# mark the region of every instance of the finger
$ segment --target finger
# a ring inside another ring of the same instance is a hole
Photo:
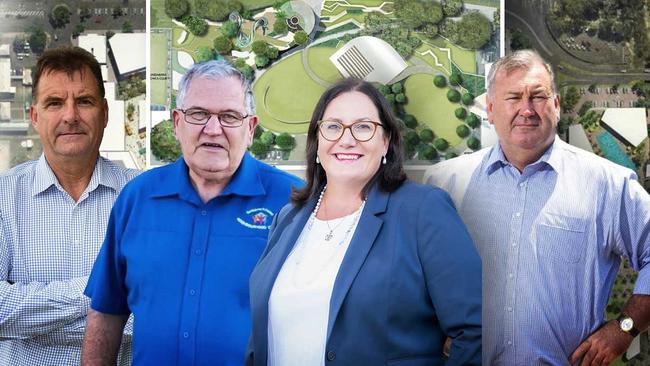
[[[604,363],[605,357],[606,359],[607,354],[603,352],[599,352],[594,358],[591,364],[593,365],[591,366],[599,366],[606,365],[609,363]]]
[[[577,363],[584,355],[589,349],[591,344],[589,340],[585,340],[584,342],[580,344],[578,348],[572,354],[569,359],[570,363],[573,364]]]
[[[591,366],[593,361],[596,356],[598,352],[595,348],[591,347],[590,347],[589,351],[585,354],[582,361],[581,366]]]

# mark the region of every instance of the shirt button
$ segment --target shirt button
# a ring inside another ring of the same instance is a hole
[[[516,248],[517,247],[517,243],[515,242],[513,242],[512,245],[513,248]]]
[[[336,357],[336,353],[333,351],[328,351],[327,354],[327,359],[330,361],[334,361]]]
[[[193,296],[194,294],[195,296],[196,291],[194,289],[190,289],[189,294]]]
[[[79,245],[80,244],[80,240],[76,239],[72,242],[76,245]]]
[[[520,184],[519,182],[519,187],[525,187],[526,183],[525,182],[521,182]]]
[[[512,345],[512,341],[507,341],[507,345]]]
[[[203,211],[202,209],[201,214],[203,216],[207,215],[207,213],[204,209]]]
[[[202,254],[202,250],[201,249],[197,249],[194,251],[195,255],[200,255]]]
[[[189,338],[189,333],[188,332],[184,332],[183,335],[184,338]]]
[[[513,273],[509,273],[508,276],[510,279],[514,278],[514,274]]]
[[[522,213],[519,212],[515,213],[516,218],[517,217],[520,217],[522,215],[520,214]]]
[[[512,312],[513,310],[513,308],[509,306],[510,307],[508,307],[505,309],[509,312]]]

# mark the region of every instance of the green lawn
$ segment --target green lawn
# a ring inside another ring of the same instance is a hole
[[[215,38],[220,35],[219,30],[214,26],[208,26],[208,33],[205,35],[200,37],[189,34],[185,42],[178,48],[186,51],[192,55],[196,49],[202,46],[206,46],[212,48],[213,44]]]
[[[336,52],[336,48],[326,47],[316,47],[307,48],[308,56],[308,62],[310,67],[315,74],[324,80],[331,82],[334,82],[342,77],[342,76],[329,59],[330,56]]]
[[[301,59],[301,53],[299,52],[283,60],[269,69],[255,81],[253,88],[257,104],[257,113],[263,127],[278,132],[286,132],[294,134],[301,133],[306,133],[309,120],[316,102],[326,88],[316,83],[305,73]]]
[[[441,50],[437,47],[433,46],[424,43],[416,49],[414,55],[428,63],[429,65],[443,73],[448,76],[450,75],[451,71],[451,64],[449,60],[447,52]],[[422,53],[427,51],[427,50],[431,51],[437,58],[438,63],[443,65],[442,67],[437,65],[434,58],[429,54],[422,55]]]
[[[164,4],[165,0],[151,0],[150,4],[150,8],[151,12],[150,14],[151,28],[171,28],[173,25],[171,18],[166,14],[164,10],[165,8]]]
[[[454,110],[461,105],[457,103],[452,103],[447,100],[446,95],[448,88],[438,88],[433,85],[433,75],[417,74],[408,78],[405,83],[406,94],[408,102],[405,106],[405,111],[415,116],[421,126],[426,125],[431,128],[436,136],[444,138],[449,142],[452,147],[460,143],[462,139],[456,135],[456,127],[463,123],[454,116]]]
[[[477,5],[488,6],[497,8],[501,5],[499,0],[463,0],[464,3]]]
[[[272,6],[275,2],[275,0],[240,0],[245,10],[246,9],[257,9],[264,8]]]
[[[169,53],[167,47],[167,38],[166,33],[151,32],[150,35],[151,44],[150,53],[151,61],[150,65],[152,74],[166,74],[171,77],[170,70],[167,70],[168,55]],[[151,104],[160,105],[167,105],[167,81],[165,80],[151,79]]]

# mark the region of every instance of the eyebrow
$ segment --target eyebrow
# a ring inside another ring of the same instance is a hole
[[[365,121],[376,121],[372,118],[368,117],[362,117],[352,120],[352,123],[356,122]],[[342,122],[342,120],[341,119],[332,117],[333,118],[323,118],[323,120],[334,121],[338,122]]]
[[[246,114],[246,112],[243,113],[237,110],[229,108],[218,112],[213,112],[210,110],[206,108],[198,106],[191,106],[185,109],[186,111],[191,110],[198,110],[205,111],[205,112],[217,114],[218,113],[229,113]]]

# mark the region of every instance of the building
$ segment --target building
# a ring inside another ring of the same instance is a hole
[[[584,129],[582,125],[578,124],[574,124],[569,126],[568,133],[568,143],[574,146],[582,149],[592,153],[594,152],[592,146]]]
[[[146,67],[146,45],[147,33],[119,33],[114,35],[108,40],[109,50],[109,58],[112,63],[114,72],[117,79],[122,80],[140,73],[145,73]]]
[[[645,108],[607,108],[601,118],[602,125],[611,133],[620,140],[628,145],[636,147],[640,145],[648,136],[647,123],[647,112]]]
[[[408,66],[406,63],[393,47],[383,40],[375,37],[367,36],[361,36],[353,39],[333,54],[330,58],[330,60],[344,77],[356,77],[371,82],[377,82],[383,84],[388,84]]]
[[[97,60],[101,65],[105,65],[107,61],[107,57],[106,36],[97,34],[85,34],[78,37],[78,46],[86,50],[94,55]]]

